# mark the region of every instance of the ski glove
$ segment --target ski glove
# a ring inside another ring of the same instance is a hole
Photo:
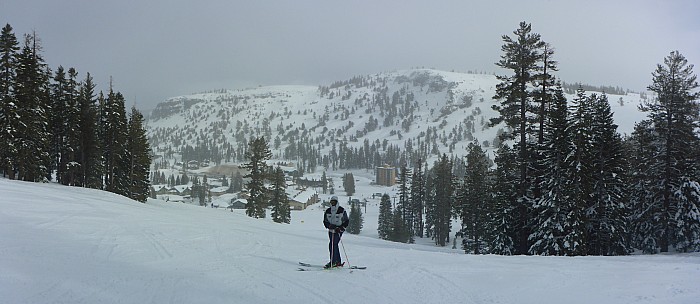
[[[342,227],[337,227],[335,230],[336,233],[341,233],[345,231],[346,230]]]
[[[338,227],[336,225],[330,224],[329,227],[329,229],[334,230],[336,230]]]

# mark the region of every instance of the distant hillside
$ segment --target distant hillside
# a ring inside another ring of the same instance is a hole
[[[489,151],[498,143],[497,136],[504,126],[487,127],[489,119],[499,114],[490,107],[498,102],[492,99],[499,81],[492,75],[456,73],[426,69],[413,69],[357,77],[323,86],[274,86],[237,90],[228,90],[174,97],[158,105],[151,114],[148,129],[152,144],[159,154],[167,158],[221,162],[242,162],[248,139],[253,136],[264,136],[269,142],[275,159],[295,160],[307,172],[319,166],[334,168],[370,168],[374,165],[384,163],[397,165],[404,160],[412,163],[418,159],[430,162],[443,153],[460,157],[466,154],[467,145],[476,140]],[[615,95],[607,93],[621,133],[631,133],[635,123],[645,116],[637,110],[637,104],[647,96],[634,93]]]

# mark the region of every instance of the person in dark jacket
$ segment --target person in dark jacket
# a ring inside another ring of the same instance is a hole
[[[342,266],[341,256],[338,245],[343,233],[349,224],[349,218],[343,207],[339,206],[337,196],[332,196],[330,201],[331,207],[327,208],[324,215],[324,226],[328,229],[329,241],[330,262],[324,266],[326,268]]]

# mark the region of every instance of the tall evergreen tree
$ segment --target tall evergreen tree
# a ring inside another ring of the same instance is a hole
[[[125,196],[128,196],[129,190],[129,182],[128,176],[130,164],[130,159],[126,151],[128,131],[128,123],[125,108],[125,101],[123,95],[118,92],[114,92],[110,84],[110,91],[104,101],[103,108],[101,111],[103,124],[102,126],[104,134],[102,138],[103,156],[105,167],[104,183],[105,190]]]
[[[349,172],[343,175],[343,184],[345,191],[348,196],[350,196],[354,195],[355,191],[355,181],[354,177],[352,173]]]
[[[102,188],[102,158],[97,130],[97,121],[98,117],[97,110],[97,101],[95,95],[95,85],[92,81],[92,77],[88,72],[78,91],[78,106],[80,113],[78,123],[78,132],[80,135],[77,154],[77,158],[81,165],[81,170],[78,180],[78,184],[84,187],[98,189]]]
[[[446,154],[443,154],[434,169],[433,185],[435,188],[431,191],[435,194],[432,200],[432,207],[429,211],[434,214],[432,217],[434,220],[431,227],[436,245],[443,246],[447,245],[449,241],[451,229],[452,207],[454,185],[452,171],[452,165]]]
[[[392,216],[393,214],[391,202],[391,197],[385,193],[381,198],[379,207],[378,224],[378,230],[379,238],[382,239],[388,240],[391,234],[392,228]]]
[[[249,173],[244,176],[244,178],[249,178],[249,182],[245,185],[250,195],[246,209],[246,214],[251,217],[258,218],[266,218],[266,213],[268,190],[265,186],[265,181],[267,178],[267,165],[266,161],[271,158],[271,153],[267,143],[263,137],[259,137],[250,139],[248,150],[244,156],[250,161],[240,167],[247,169]]]
[[[410,199],[412,206],[413,232],[414,236],[423,237],[423,229],[424,225],[423,218],[424,203],[425,197],[425,185],[421,160],[419,159],[416,163],[417,165],[411,179],[411,199]]]
[[[67,73],[66,82],[66,92],[64,108],[63,128],[65,132],[63,135],[63,144],[61,148],[61,160],[60,165],[63,169],[63,174],[60,178],[62,184],[69,185],[76,185],[76,179],[80,173],[82,164],[79,161],[77,153],[79,147],[81,134],[79,127],[80,111],[78,103],[79,85],[77,78],[78,72],[73,68],[69,68]]]
[[[503,54],[500,61],[496,63],[497,66],[513,71],[513,76],[497,76],[501,82],[497,85],[494,99],[501,100],[501,104],[492,107],[500,113],[500,117],[490,120],[493,125],[504,121],[508,128],[508,132],[504,132],[501,139],[515,139],[518,147],[518,161],[520,173],[519,180],[516,186],[518,190],[518,205],[516,210],[518,219],[517,235],[515,239],[516,253],[524,254],[528,251],[529,218],[532,196],[533,176],[529,171],[533,166],[533,145],[527,138],[536,138],[534,123],[538,121],[536,107],[534,100],[535,93],[532,88],[536,83],[537,76],[542,69],[539,65],[543,57],[542,50],[545,44],[537,33],[532,33],[530,24],[521,21],[519,28],[514,31],[515,39],[505,35],[501,36],[504,42],[502,48]]]
[[[456,195],[455,212],[460,217],[462,226],[461,233],[463,237],[463,241],[462,248],[468,253],[479,254],[483,252],[482,244],[486,238],[486,233],[490,230],[487,223],[491,198],[490,198],[488,177],[489,173],[489,160],[485,153],[479,144],[476,141],[468,145],[468,153],[466,157],[466,172],[460,185]]]
[[[700,206],[700,188],[694,187],[700,179],[700,170],[697,150],[700,140],[697,131],[700,126],[700,110],[697,77],[693,73],[693,65],[687,63],[687,59],[676,50],[664,59],[664,65],[659,64],[653,74],[653,83],[647,88],[657,94],[656,99],[643,104],[640,109],[648,113],[649,129],[653,135],[652,143],[655,154],[649,160],[647,177],[658,179],[648,187],[649,193],[645,195],[654,209],[642,212],[654,212],[648,215],[638,215],[637,219],[658,218],[656,226],[646,230],[654,235],[645,236],[654,240],[650,243],[648,239],[646,244],[656,244],[661,252],[668,252],[671,246],[683,251],[697,250],[700,246],[700,217],[697,211]],[[652,247],[647,251],[655,251]]]
[[[40,53],[41,49],[40,42],[35,33],[31,35],[25,35],[25,41],[21,52],[18,57],[18,67],[16,71],[16,95],[17,109],[15,116],[19,122],[16,129],[15,145],[17,149],[17,153],[14,159],[16,163],[15,167],[18,173],[17,179],[28,181],[42,181],[49,175],[50,160],[49,153],[49,138],[47,113],[50,109],[49,101],[49,83],[50,73]]]
[[[351,204],[351,208],[349,216],[349,225],[347,231],[352,234],[359,234],[363,228],[364,220],[361,209],[359,204]]]
[[[271,198],[270,203],[272,207],[271,216],[273,221],[279,223],[285,223],[289,224],[291,221],[291,217],[289,201],[286,191],[286,183],[284,171],[279,167],[277,167],[274,172],[271,193]]]
[[[628,233],[628,193],[627,188],[628,182],[626,178],[628,165],[621,137],[617,131],[617,126],[614,122],[612,113],[606,94],[600,96],[592,95],[593,107],[593,137],[592,152],[594,160],[592,168],[592,185],[591,202],[586,211],[588,243],[588,255],[621,255],[630,253]]]
[[[70,68],[67,73],[62,66],[59,66],[56,71],[51,84],[50,104],[51,110],[48,116],[49,130],[51,134],[50,141],[51,166],[50,169],[54,171],[58,182],[65,185],[75,185],[75,181],[80,165],[76,156],[76,150],[78,149],[79,129],[78,130],[79,111],[77,101],[78,92],[77,73],[74,68]]]
[[[399,200],[395,212],[398,212],[403,222],[401,225],[407,236],[409,244],[414,242],[413,234],[413,216],[414,212],[412,209],[413,206],[410,200],[409,176],[411,172],[404,163],[400,169],[399,180]]]
[[[513,186],[517,183],[518,169],[515,160],[517,156],[515,151],[508,146],[504,144],[498,150],[494,161],[496,165],[494,180],[492,185],[493,205],[492,213],[490,215],[491,221],[490,225],[492,232],[489,239],[489,246],[491,253],[505,255],[510,255],[515,254],[515,241],[517,222],[518,219],[514,211],[517,207],[517,199],[518,195],[517,190]]]
[[[593,106],[592,99],[585,95],[585,90],[579,88],[571,106],[572,111],[569,135],[572,136],[571,167],[573,171],[570,179],[571,187],[571,194],[570,199],[572,204],[567,217],[564,245],[568,255],[582,255],[586,253],[588,243],[586,237],[586,212],[592,201],[594,160],[593,149]]]
[[[530,236],[531,247],[528,253],[543,255],[568,255],[564,242],[564,238],[568,230],[567,221],[567,216],[572,209],[571,200],[570,180],[573,174],[569,157],[573,150],[570,132],[567,101],[560,90],[558,95],[553,101],[549,119],[545,125],[544,140],[539,150],[542,157],[540,167],[548,174],[542,176],[543,183],[542,195],[536,202],[534,206],[535,216],[533,220],[533,230]]]
[[[19,120],[13,119],[17,114],[18,109],[16,99],[18,59],[19,44],[11,26],[7,24],[3,27],[0,37],[0,140],[3,144],[0,145],[0,172],[11,179],[15,179],[15,164],[14,159],[16,158],[18,151],[17,141]]]
[[[148,178],[150,170],[150,165],[152,160],[147,136],[144,124],[144,116],[134,107],[131,108],[131,112],[129,116],[127,142],[126,149],[129,160],[128,175],[128,197],[141,202],[146,202],[149,192],[150,184]]]

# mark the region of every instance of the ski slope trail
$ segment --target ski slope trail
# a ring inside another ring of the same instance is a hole
[[[638,255],[619,257],[553,257],[466,255],[457,250],[422,244],[409,245],[386,242],[373,237],[345,234],[342,239],[349,258],[348,263],[369,267],[361,271],[297,271],[299,261],[323,265],[327,260],[327,235],[321,223],[323,210],[315,205],[304,211],[292,212],[292,224],[276,224],[269,219],[251,219],[238,209],[234,212],[155,200],[142,204],[110,193],[80,188],[12,181],[0,179],[0,302],[9,303],[359,303],[698,303],[700,296],[700,254]]]

